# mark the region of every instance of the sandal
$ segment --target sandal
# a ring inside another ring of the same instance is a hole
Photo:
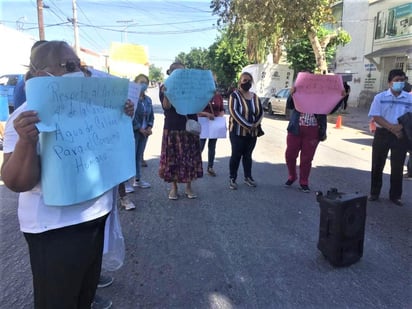
[[[168,197],[170,201],[171,200],[176,200],[178,199],[178,195],[176,190],[172,189],[169,193]]]
[[[197,197],[197,195],[191,191],[189,192],[185,192],[186,197],[190,199],[196,199]]]

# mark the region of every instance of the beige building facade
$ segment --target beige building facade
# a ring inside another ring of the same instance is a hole
[[[338,49],[333,69],[337,73],[348,73],[352,74],[352,81],[348,84],[352,87],[349,101],[350,106],[369,106],[375,94],[387,88],[387,78],[389,71],[396,68],[405,71],[408,77],[412,78],[412,2],[403,0],[346,0],[335,3],[335,11],[341,12],[341,26],[352,36],[352,42]]]

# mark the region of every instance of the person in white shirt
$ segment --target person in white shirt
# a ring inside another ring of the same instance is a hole
[[[40,121],[37,112],[27,109],[27,103],[23,103],[10,117],[6,124],[4,143],[4,158],[1,170],[2,179],[7,187],[13,191],[19,192],[18,213],[20,228],[28,244],[33,277],[34,297],[34,308],[90,308],[94,298],[101,269],[105,221],[112,208],[114,194],[112,189],[93,199],[74,205],[62,207],[45,205],[41,185],[41,171],[39,149],[39,132],[35,125]],[[33,49],[30,58],[30,72],[32,77],[49,76],[81,75],[80,62],[74,51],[65,41],[48,41]],[[133,115],[133,104],[126,102],[125,111],[128,115]]]
[[[388,155],[389,149],[391,152],[390,158],[391,164],[391,168],[389,198],[391,202],[399,206],[403,205],[401,198],[402,194],[403,176],[403,170],[407,149],[407,143],[403,133],[403,126],[398,123],[398,118],[407,113],[412,111],[412,95],[402,90],[404,88],[406,76],[402,70],[394,69],[389,72],[388,81],[389,89],[380,93],[375,96],[370,108],[369,115],[376,124],[376,129],[372,146],[372,160],[371,183],[369,201],[375,201],[379,200],[382,185],[383,171]]]

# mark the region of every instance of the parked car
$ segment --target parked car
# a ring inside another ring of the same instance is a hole
[[[288,96],[289,98],[290,90],[292,88],[284,88],[280,90],[275,94],[275,95],[269,98],[265,98],[262,102],[263,107],[265,111],[266,111],[270,114],[279,114],[283,115],[288,116],[289,112],[287,108],[286,107],[286,103]]]
[[[14,102],[13,97],[14,89],[17,83],[22,80],[24,79],[24,74],[8,74],[0,76],[0,95],[7,95],[8,99],[9,110],[12,111],[14,108]]]
[[[264,111],[268,112],[268,107],[269,99],[271,98],[267,97],[259,97],[260,100],[262,104],[263,108]]]

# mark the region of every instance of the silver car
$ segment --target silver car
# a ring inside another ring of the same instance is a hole
[[[266,108],[268,113],[271,114],[279,114],[283,115],[288,116],[289,113],[287,108],[286,107],[287,98],[289,97],[290,91],[291,88],[284,88],[280,90],[273,96],[268,100]]]

